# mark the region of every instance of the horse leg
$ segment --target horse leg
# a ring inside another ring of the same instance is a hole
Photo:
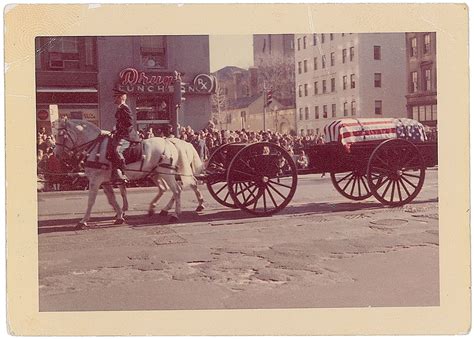
[[[154,209],[156,206],[156,205],[166,190],[166,186],[164,185],[162,185],[162,183],[157,176],[155,176],[151,178],[153,182],[154,182],[158,189],[158,193],[157,194],[150,203],[148,211],[148,216],[151,217],[154,213]]]
[[[166,206],[160,211],[159,215],[162,216],[167,216],[175,201],[175,197],[174,194],[173,194],[170,200]]]
[[[202,194],[198,188],[197,184],[193,184],[192,183],[191,188],[194,192],[198,201],[198,205],[196,209],[196,212],[199,212],[204,210],[204,199],[202,195]]]
[[[168,177],[164,177],[169,187],[172,192],[172,196],[170,200],[163,210],[160,212],[160,216],[164,216],[168,215],[168,211],[172,208],[174,202],[175,203],[176,202],[175,214],[170,217],[170,222],[174,222],[178,220],[178,217],[181,211],[180,197],[179,194],[181,190],[181,188],[177,183],[173,174],[173,176]]]
[[[128,211],[129,206],[127,196],[127,192],[125,184],[123,184],[119,186],[120,190],[120,192],[123,202],[123,206],[122,208],[123,214],[125,217],[125,212]]]
[[[81,221],[76,225],[76,229],[85,229],[88,227],[87,223],[90,218],[91,211],[96,199],[98,191],[100,187],[100,183],[97,181],[90,181],[89,185],[88,204],[85,214]]]
[[[124,219],[124,214],[120,206],[117,202],[115,198],[115,195],[112,186],[107,184],[108,185],[103,185],[104,194],[105,193],[109,203],[114,209],[116,211],[115,220],[114,224],[123,224],[125,220]]]

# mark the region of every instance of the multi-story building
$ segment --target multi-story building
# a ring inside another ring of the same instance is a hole
[[[214,79],[210,76],[209,41],[208,36],[118,36],[96,37],[41,37],[36,39],[36,64],[37,110],[43,111],[52,105],[58,107],[59,115],[79,119],[86,119],[96,124],[103,129],[111,129],[115,123],[115,110],[112,94],[112,88],[120,88],[128,93],[128,103],[132,110],[136,125],[139,129],[171,122],[175,102],[173,100],[175,71],[181,72],[184,84],[186,101],[182,103],[178,118],[179,124],[197,129],[205,127],[211,116],[210,94],[215,86]],[[37,116],[43,117],[44,113]]]
[[[255,34],[253,37],[253,43],[254,65],[258,70],[258,84],[260,88],[267,87],[272,87],[275,98],[283,105],[287,107],[294,107],[295,103],[295,80],[294,63],[295,57],[294,38],[294,34]]]
[[[332,120],[345,117],[406,117],[405,97],[406,85],[406,76],[405,36],[401,33],[323,33],[319,34],[303,34],[295,35],[296,110],[296,124],[298,134],[320,134],[327,123]]]
[[[406,74],[407,80],[407,90],[406,101],[408,116],[429,126],[437,126],[437,79],[436,56],[436,33],[432,32],[418,32],[416,33],[406,33],[406,60],[408,65]]]
[[[259,130],[268,129],[282,133],[290,133],[294,132],[294,107],[288,106],[274,98],[267,108],[264,104],[264,95],[263,88],[258,85],[258,68],[252,67],[247,70],[233,66],[228,66],[219,70],[214,73],[217,79],[219,86],[217,93],[213,99],[215,117],[217,117],[216,122],[219,128],[232,130],[243,129],[258,131]]]

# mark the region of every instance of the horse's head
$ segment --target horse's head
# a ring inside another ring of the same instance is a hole
[[[80,120],[74,120],[62,119],[58,122],[57,127],[58,134],[56,137],[56,142],[55,153],[57,157],[63,161],[70,159],[77,153],[80,152],[85,145],[97,138],[100,133],[100,129],[96,126],[86,121]]]

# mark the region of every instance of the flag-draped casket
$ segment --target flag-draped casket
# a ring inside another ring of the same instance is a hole
[[[423,125],[416,120],[405,118],[361,118],[359,119],[350,118],[346,119],[341,119],[330,122],[324,127],[325,143],[338,142],[345,146],[349,149],[351,144],[359,142],[399,138],[408,140],[414,142],[426,141],[427,139]]]

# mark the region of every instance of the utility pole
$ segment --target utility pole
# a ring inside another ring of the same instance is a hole
[[[264,104],[263,119],[263,131],[266,131],[266,118],[267,100],[267,92],[265,80],[264,79],[263,86],[263,100]]]

